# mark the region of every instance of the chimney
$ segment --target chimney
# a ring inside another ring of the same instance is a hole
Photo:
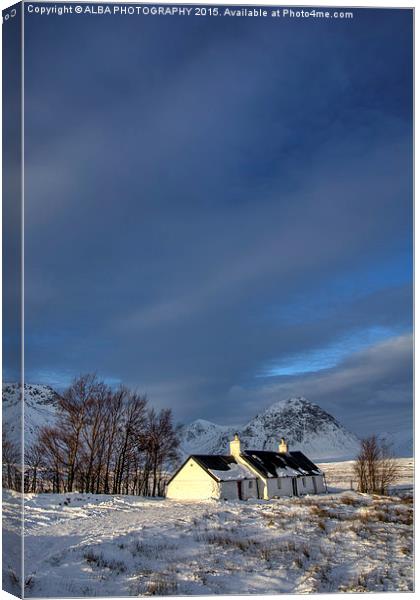
[[[241,451],[240,439],[237,433],[235,433],[234,438],[229,444],[230,451],[230,455],[234,456],[235,457],[240,455]]]
[[[288,446],[284,438],[281,438],[279,446],[279,453],[288,453]]]

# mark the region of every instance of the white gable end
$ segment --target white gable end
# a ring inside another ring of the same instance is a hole
[[[203,468],[191,457],[178,472],[173,479],[169,482],[166,493],[166,498],[172,498],[190,500],[218,498],[220,494],[218,482]]]

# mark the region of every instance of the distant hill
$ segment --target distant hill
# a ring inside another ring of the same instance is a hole
[[[280,438],[284,437],[292,450],[301,450],[315,460],[342,460],[354,458],[359,448],[358,438],[321,407],[301,397],[276,402],[265,410],[258,414],[245,425],[233,426],[224,426],[200,419],[181,427],[181,449],[183,456],[194,453],[227,454],[228,444],[235,432],[239,433],[244,448],[276,450]],[[40,427],[46,425],[54,425],[57,417],[58,393],[48,385],[36,384],[24,384],[25,445],[30,445],[36,438]],[[21,436],[20,427],[22,412],[18,384],[6,382],[3,386],[3,427],[11,440],[18,444]],[[392,443],[397,456],[412,456],[411,432],[401,432],[395,433],[385,432],[379,435]]]
[[[228,452],[228,444],[234,433],[238,432],[244,448],[273,450],[277,449],[280,438],[284,437],[288,442],[290,449],[302,451],[315,460],[349,459],[355,456],[359,448],[359,442],[357,437],[346,429],[330,414],[317,405],[301,397],[277,402],[253,418],[249,423],[239,426],[222,426],[200,419],[182,428],[181,438],[181,447],[184,454],[199,453],[215,454]]]
[[[25,445],[30,446],[36,438],[40,427],[47,425],[54,425],[57,417],[57,401],[59,396],[50,386],[38,384],[24,384],[24,404],[23,411],[20,395],[20,385],[13,383],[5,383],[3,386],[2,404],[3,410],[3,431],[7,432],[9,439],[15,443],[20,445],[21,435],[22,414],[24,414],[24,427]]]

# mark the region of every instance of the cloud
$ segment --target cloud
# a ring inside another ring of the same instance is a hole
[[[411,334],[406,334],[373,345],[346,358],[334,367],[303,375],[280,377],[274,382],[270,381],[250,388],[235,386],[230,390],[229,396],[231,405],[238,401],[250,414],[256,405],[269,404],[277,400],[301,395],[325,408],[344,422],[346,426],[361,436],[388,430],[410,429],[412,416],[412,382],[413,340]]]
[[[361,11],[351,26],[299,23],[299,36],[294,23],[247,20],[98,20],[28,18],[24,29],[32,49],[25,66],[26,108],[25,288],[26,364],[30,376],[60,381],[59,375],[94,371],[147,392],[153,404],[171,406],[180,421],[199,417],[232,420],[258,411],[272,388],[255,377],[268,364],[290,365],[292,356],[304,357],[344,345],[330,373],[338,385],[340,369],[343,392],[333,409],[355,423],[363,393],[361,380],[354,388],[343,377],[361,373],[343,366],[360,347],[342,340],[367,339],[371,331],[383,331],[390,339],[410,331],[412,303],[411,164],[411,17],[407,11]],[[400,409],[389,399],[401,397],[398,386],[373,370],[364,377],[369,398],[382,398],[388,408],[377,424],[391,425]],[[300,381],[311,399],[334,404],[323,363],[318,372],[276,382],[289,387]],[[398,384],[409,390],[410,376]]]

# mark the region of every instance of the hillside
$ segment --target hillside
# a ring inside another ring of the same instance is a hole
[[[22,414],[24,414],[25,428],[24,426],[25,445],[28,446],[35,440],[40,427],[47,425],[53,425],[56,419],[57,403],[58,395],[50,386],[38,384],[24,384],[24,409],[22,410],[19,385],[14,383],[4,383],[3,388],[2,402],[3,410],[3,430],[6,431],[10,440],[17,444],[20,444],[21,432]]]
[[[317,405],[301,397],[276,402],[245,424],[234,426],[222,426],[204,419],[199,419],[181,428],[181,449],[182,455],[197,453],[209,454],[226,453],[228,449],[228,444],[234,433],[238,432],[244,448],[273,450],[277,448],[280,438],[285,436],[292,450],[301,450],[315,460],[342,460],[354,458],[359,446],[357,437],[349,431],[330,414]],[[35,439],[39,428],[44,425],[53,425],[56,419],[58,394],[50,386],[38,384],[24,384],[25,444],[30,445]],[[19,386],[14,383],[4,383],[3,388],[3,418],[4,428],[10,439],[16,443],[20,442],[20,426],[22,411],[19,395]],[[391,442],[397,456],[412,456],[411,432],[387,433],[376,432]]]
[[[182,436],[181,447],[184,454],[201,453],[215,454],[227,452],[229,440],[236,431],[239,435],[244,448],[273,450],[277,449],[280,438],[284,437],[288,442],[290,448],[294,450],[301,450],[316,460],[321,459],[325,460],[350,458],[354,457],[359,447],[358,437],[348,431],[331,415],[315,404],[310,402],[304,398],[300,397],[277,402],[256,416],[245,425],[232,427],[222,426],[203,420],[197,420],[182,429]]]

